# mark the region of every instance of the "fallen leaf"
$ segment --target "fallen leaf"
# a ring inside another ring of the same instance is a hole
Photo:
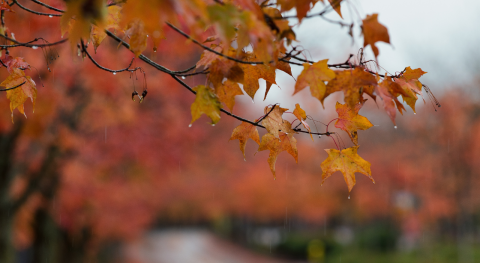
[[[355,177],[355,173],[358,172],[364,174],[370,178],[374,184],[375,182],[371,175],[370,163],[366,161],[357,154],[359,146],[355,146],[350,148],[344,149],[340,151],[336,149],[324,149],[329,154],[328,158],[322,162],[321,166],[322,172],[322,183],[335,172],[338,171],[342,172],[346,183],[348,187],[349,192],[351,191],[356,182]]]

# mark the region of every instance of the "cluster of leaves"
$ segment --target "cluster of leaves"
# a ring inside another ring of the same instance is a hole
[[[303,66],[303,70],[296,80],[294,95],[309,86],[311,95],[322,103],[330,94],[343,91],[345,104],[336,103],[338,115],[334,126],[345,131],[355,145],[351,148],[326,150],[329,156],[321,165],[323,181],[336,171],[342,171],[350,192],[355,183],[355,172],[361,172],[371,178],[370,164],[358,155],[358,130],[365,130],[373,126],[366,118],[358,114],[365,101],[364,93],[376,101],[378,96],[386,112],[394,124],[397,110],[401,113],[406,109],[397,98],[401,97],[415,112],[415,104],[422,91],[423,84],[418,80],[425,72],[420,69],[407,68],[396,75],[383,75],[369,69],[368,64],[361,57],[357,64],[349,59],[341,64],[328,64],[328,59],[317,61],[306,60],[293,44],[298,41],[286,12],[296,8],[295,18],[301,23],[307,18],[317,15],[322,16],[334,9],[342,19],[341,0],[330,0],[319,14],[309,14],[312,8],[318,4],[318,0],[297,1],[293,0],[264,1],[244,0],[217,1],[191,0],[176,1],[172,0],[156,1],[144,0],[106,3],[102,0],[67,1],[63,9],[42,5],[59,13],[62,36],[67,34],[72,48],[78,48],[78,54],[87,57],[101,69],[114,73],[124,71],[132,72],[138,69],[109,70],[99,65],[90,55],[87,50],[90,40],[97,52],[104,39],[109,36],[131,50],[135,56],[174,78],[185,87],[197,95],[191,107],[192,123],[205,113],[215,125],[220,119],[222,112],[243,122],[233,131],[231,139],[238,139],[243,155],[248,137],[259,144],[258,151],[270,150],[268,161],[274,177],[276,159],[280,152],[286,151],[298,161],[297,141],[294,136],[299,133],[316,134],[331,137],[332,132],[321,133],[312,131],[307,122],[307,114],[298,104],[292,113],[306,130],[295,127],[281,116],[289,110],[278,105],[266,106],[263,115],[254,122],[232,114],[235,103],[235,96],[246,94],[253,99],[260,86],[260,78],[266,81],[266,97],[272,85],[276,83],[276,70],[281,70],[292,76],[291,65]],[[154,52],[165,35],[166,28],[171,28],[205,50],[194,68],[202,70],[187,74],[190,69],[183,71],[172,71],[152,61],[142,54],[148,47],[148,39],[152,39]],[[35,103],[36,94],[35,83],[23,72],[30,67],[22,58],[6,58],[2,60],[11,74],[2,84],[8,89],[7,94],[12,112],[16,108],[23,113],[23,104],[28,97]],[[360,27],[364,37],[364,47],[371,46],[376,59],[379,54],[376,42],[390,42],[387,28],[378,22],[378,14],[372,14],[363,19]],[[206,84],[190,87],[177,77],[186,75],[206,74]],[[205,36],[205,29],[211,28],[215,34],[206,37],[203,43],[198,40]],[[257,127],[265,128],[267,132],[260,140]],[[49,15],[30,10],[13,0],[18,6],[32,13]],[[5,35],[7,31],[5,25],[2,30]],[[222,108],[223,103],[229,111]]]

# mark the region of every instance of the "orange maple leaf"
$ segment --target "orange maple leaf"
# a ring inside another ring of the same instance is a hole
[[[303,64],[304,68],[299,76],[295,85],[295,89],[294,94],[295,94],[304,89],[305,87],[310,86],[310,90],[312,95],[323,103],[323,99],[325,98],[326,88],[324,81],[329,81],[335,78],[335,73],[333,70],[329,69],[327,63],[329,59],[325,59],[317,62],[311,65],[307,63]]]
[[[390,43],[389,38],[388,29],[383,25],[378,22],[378,14],[367,15],[367,16],[363,21],[364,48],[365,46],[370,45],[376,58],[379,54],[379,50],[375,45],[376,42],[381,41],[388,43]]]
[[[221,102],[222,102],[232,111],[235,104],[235,96],[239,95],[243,95],[243,93],[241,89],[237,83],[229,80],[228,79],[221,85],[219,85],[215,86],[215,92]]]
[[[405,92],[401,94],[403,99],[412,109],[415,113],[415,105],[418,98],[417,94],[418,95],[422,95],[422,85],[418,78],[420,78],[423,74],[428,73],[421,70],[420,68],[413,70],[409,67],[407,67],[401,77],[394,81],[399,84],[402,89]]]
[[[264,112],[266,116],[262,121],[262,125],[265,126],[266,130],[276,138],[279,138],[279,132],[290,133],[296,133],[291,128],[291,124],[287,121],[282,118],[283,113],[289,109],[279,107],[281,106],[273,105],[275,106],[269,106],[265,107]]]
[[[130,45],[130,49],[135,55],[137,57],[146,49],[147,45],[147,32],[145,28],[144,24],[142,20],[137,19],[129,23],[126,28],[125,33],[130,39],[129,43]]]
[[[25,76],[24,71],[18,68],[14,68],[13,71],[0,85],[7,88],[11,88],[19,85],[24,83],[22,86],[6,91],[6,95],[8,100],[10,100],[10,107],[12,114],[12,123],[13,121],[13,110],[16,108],[26,117],[24,110],[24,102],[29,98],[31,99],[34,110],[37,93],[36,85],[30,76]]]
[[[349,136],[354,144],[358,146],[358,137],[357,130],[364,130],[368,129],[373,126],[367,118],[358,114],[359,111],[364,104],[358,103],[353,110],[345,104],[340,104],[338,101],[336,104],[336,110],[338,114],[338,119],[335,123],[335,127],[344,130]]]
[[[248,139],[249,138],[253,140],[258,144],[260,144],[259,135],[256,126],[246,122],[243,122],[233,130],[230,140],[233,140],[238,139],[239,141],[240,147],[245,159],[245,153],[246,143]]]
[[[281,132],[279,135],[279,138],[274,137],[274,135],[268,133],[263,136],[257,152],[266,150],[270,150],[268,161],[269,165],[274,177],[274,179],[276,175],[275,170],[275,164],[279,153],[283,151],[287,151],[291,155],[292,155],[298,164],[298,152],[296,144],[296,139],[292,136],[294,135]]]
[[[366,161],[357,154],[359,146],[355,146],[350,148],[344,149],[340,151],[336,149],[324,149],[329,154],[328,158],[322,162],[321,166],[322,172],[322,183],[335,172],[338,171],[342,172],[348,188],[349,192],[351,191],[356,182],[355,177],[355,173],[358,172],[364,174],[370,178],[374,184],[375,182],[371,175],[370,163]]]
[[[294,106],[296,106],[295,111],[294,109],[293,113],[302,124],[308,131],[310,134],[312,140],[313,142],[313,137],[311,133],[311,129],[306,121],[305,121],[307,118],[306,112],[302,109],[298,103]]]
[[[244,74],[244,78],[243,87],[244,90],[253,100],[256,93],[259,88],[259,79],[262,78],[268,82],[271,87],[271,84],[276,84],[275,77],[276,79],[275,67],[268,65],[263,64],[255,65],[241,64],[240,66],[243,70]],[[245,61],[258,61],[256,55],[248,51],[245,55]],[[267,86],[268,90],[269,88],[268,84]]]
[[[365,91],[364,87],[372,86],[376,86],[377,82],[374,76],[367,72],[361,67],[358,67],[352,70],[337,71],[335,79],[329,81],[326,87],[326,91],[324,97],[322,97],[320,101],[323,103],[324,99],[329,95],[337,91],[344,91],[345,100],[346,104],[353,109],[359,102],[363,101],[362,95]]]
[[[98,47],[102,42],[105,38],[107,36],[104,29],[114,29],[119,30],[120,28],[119,24],[120,20],[120,15],[121,7],[116,5],[112,5],[107,7],[107,15],[105,27],[103,28],[93,25],[92,26],[90,34],[90,39],[91,39],[94,46],[95,53]]]
[[[377,95],[383,100],[383,105],[385,110],[395,125],[396,110],[395,105],[402,115],[405,109],[403,105],[399,102],[397,98],[399,95],[403,95],[407,94],[400,86],[398,83],[392,81],[390,77],[386,77],[380,84],[376,86],[375,90]]]

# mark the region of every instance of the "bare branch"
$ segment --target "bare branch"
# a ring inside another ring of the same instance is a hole
[[[56,8],[44,3],[37,0],[32,0],[33,2],[45,7],[51,10],[63,13],[65,13],[65,11],[60,9]]]
[[[45,40],[42,38],[35,38],[34,40],[27,42],[23,43],[16,40],[8,37],[2,34],[0,34],[0,37],[2,37],[12,42],[17,43],[14,45],[0,45],[0,48],[6,49],[4,48],[19,47],[21,46],[26,47],[46,47],[53,46],[64,43],[68,41],[68,38],[55,42],[51,43],[49,43]],[[43,40],[48,43],[40,44],[30,44],[32,43],[40,40]]]
[[[126,71],[132,72],[137,70],[141,68],[139,67],[137,67],[133,69],[130,69],[130,68],[133,63],[134,59],[133,57],[130,63],[126,68],[118,70],[112,70],[100,65],[97,61],[95,61],[88,51],[84,44],[83,40],[81,40],[81,43],[82,51],[85,52],[89,59],[99,68],[105,71],[111,72],[114,73]]]
[[[25,9],[24,10],[37,15],[52,17],[59,17],[63,16],[61,14],[49,13],[38,12],[27,8],[20,4],[17,0],[13,0],[14,3],[18,5],[21,9]]]

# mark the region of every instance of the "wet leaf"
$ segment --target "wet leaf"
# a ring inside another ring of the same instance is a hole
[[[329,59],[325,59],[315,63],[311,65],[308,63],[303,64],[304,68],[299,76],[295,85],[295,89],[294,94],[295,94],[302,90],[309,85],[312,96],[318,99],[323,103],[323,99],[325,98],[326,88],[324,81],[329,81],[335,78],[335,73],[333,70],[329,69],[327,63]]]
[[[281,151],[286,151],[295,158],[296,162],[298,162],[298,152],[296,144],[296,140],[292,134],[287,134],[282,132],[279,134],[279,138],[274,137],[272,134],[268,133],[263,136],[262,137],[261,143],[259,147],[257,152],[266,150],[270,150],[268,161],[271,170],[274,177],[274,179],[276,175],[275,170],[275,164],[278,156]]]
[[[230,139],[231,140],[239,139],[240,149],[242,152],[245,159],[245,151],[246,143],[249,138],[253,140],[258,144],[260,144],[259,135],[256,126],[246,122],[242,122],[241,124],[234,129]]]
[[[311,128],[309,127],[308,123],[306,123],[307,116],[305,111],[301,108],[299,104],[298,103],[294,106],[296,106],[295,111],[294,109],[293,113],[302,124],[308,131],[310,133],[311,133]],[[310,135],[313,142],[313,138],[312,134],[310,134]]]
[[[239,95],[243,95],[243,93],[241,89],[237,83],[229,80],[227,79],[224,83],[215,87],[215,92],[221,102],[222,102],[232,111],[235,104],[235,96]]]
[[[339,151],[336,149],[325,149],[329,156],[326,160],[322,162],[321,166],[322,172],[322,183],[335,172],[338,171],[342,172],[349,191],[351,191],[356,182],[355,177],[356,172],[364,174],[368,177],[374,182],[374,180],[371,175],[370,163],[366,161],[357,154],[359,146],[356,146]]]
[[[335,123],[335,127],[343,130],[347,133],[354,144],[358,146],[358,137],[357,130],[364,130],[368,129],[373,126],[367,118],[358,114],[359,111],[364,104],[358,103],[353,110],[345,104],[341,104],[337,102],[336,105],[336,110],[338,114],[338,119]]]
[[[30,98],[32,102],[34,110],[37,93],[36,85],[30,76],[25,76],[25,72],[17,68],[14,68],[13,71],[0,85],[7,88],[11,88],[19,85],[24,82],[26,83],[14,89],[8,90],[6,92],[7,99],[10,101],[10,107],[12,114],[12,123],[13,121],[13,110],[18,109],[20,113],[24,114],[26,117],[24,110],[24,104],[27,99]]]
[[[191,110],[192,118],[191,124],[199,118],[202,114],[206,114],[212,121],[212,124],[216,124],[220,119],[220,112],[221,106],[220,102],[214,92],[210,88],[203,85],[198,85],[193,89],[197,92],[196,97],[194,102],[191,106]]]
[[[279,132],[290,133],[296,133],[291,128],[291,124],[287,121],[282,118],[283,113],[288,110],[277,105],[273,106],[267,106],[264,110],[264,114],[267,115],[262,121],[262,125],[265,126],[266,130],[276,138],[279,138]],[[272,111],[272,107],[274,107],[273,109]]]

